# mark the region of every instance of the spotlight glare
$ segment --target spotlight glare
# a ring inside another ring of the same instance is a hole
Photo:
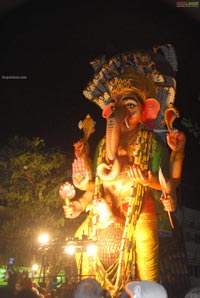
[[[39,266],[38,264],[33,264],[32,266],[32,270],[35,272],[38,270]]]
[[[86,249],[88,254],[93,255],[95,255],[97,252],[97,245],[92,243],[93,244],[89,244]]]
[[[49,235],[47,234],[41,234],[39,237],[39,242],[42,244],[47,244],[49,241]]]
[[[75,253],[76,247],[73,245],[68,245],[70,246],[66,246],[64,249],[65,253],[70,254],[71,255]]]

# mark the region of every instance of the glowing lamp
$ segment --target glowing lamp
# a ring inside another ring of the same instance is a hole
[[[87,253],[91,255],[95,255],[97,252],[97,245],[93,243],[89,244],[88,244],[86,248]]]
[[[45,234],[41,234],[39,237],[39,242],[44,245],[45,243],[46,245],[49,241],[49,235],[44,233]]]
[[[38,264],[33,264],[32,267],[32,271],[36,272],[38,270],[39,266]]]

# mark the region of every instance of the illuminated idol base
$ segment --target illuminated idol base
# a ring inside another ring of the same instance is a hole
[[[168,293],[168,298],[182,298],[189,289],[190,287],[190,282],[189,273],[187,267],[187,258],[183,241],[180,231],[177,231],[173,233],[172,237],[160,237],[159,270],[159,280],[158,282],[164,286]],[[95,275],[85,275],[85,267],[88,264],[86,255],[90,255],[98,253],[98,257],[106,270],[117,258],[119,254],[119,249],[122,237],[122,230],[120,227],[116,230],[100,230],[98,232],[99,240],[95,241],[88,239],[86,235],[82,235],[82,239],[73,238],[66,241],[65,252],[69,254],[78,254],[80,258],[76,259],[77,263],[78,276],[77,281],[87,277],[95,277]]]
[[[109,229],[97,229],[97,240],[91,239],[85,234],[83,228],[79,234],[80,237],[68,238],[63,241],[57,240],[50,241],[45,233],[39,239],[40,245],[38,249],[39,257],[41,263],[40,270],[32,268],[33,272],[39,272],[39,282],[45,285],[50,273],[49,268],[57,268],[54,263],[48,262],[53,254],[53,260],[60,261],[59,265],[63,272],[63,276],[67,277],[73,284],[77,285],[77,282],[87,277],[95,278],[102,284],[99,277],[106,276],[107,280],[114,282],[117,278],[116,271],[119,265],[118,261],[120,253],[120,249],[123,237],[123,225],[119,223],[115,224],[114,223],[109,226]],[[164,286],[168,293],[168,298],[183,298],[190,288],[190,278],[189,271],[187,267],[188,262],[185,247],[184,239],[181,226],[174,220],[175,228],[173,231],[171,236],[160,235],[159,242],[159,278],[158,282]],[[137,278],[132,278],[132,280],[137,280]],[[108,290],[107,285],[104,287]],[[111,298],[115,298],[114,294]],[[119,288],[117,283],[116,288]]]

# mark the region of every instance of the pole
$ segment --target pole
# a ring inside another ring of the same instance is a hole
[[[42,262],[43,264],[43,280],[42,278],[43,287],[46,287],[46,250],[44,246],[43,260]]]
[[[83,258],[83,239],[82,242],[81,249],[80,262],[79,277],[79,283],[81,281],[82,273]]]

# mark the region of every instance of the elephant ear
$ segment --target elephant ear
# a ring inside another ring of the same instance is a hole
[[[159,111],[160,111],[160,104],[157,100],[153,98],[149,98],[144,101],[144,107],[142,115],[142,121],[141,121],[147,128],[154,129],[155,127],[155,120],[157,119]]]

